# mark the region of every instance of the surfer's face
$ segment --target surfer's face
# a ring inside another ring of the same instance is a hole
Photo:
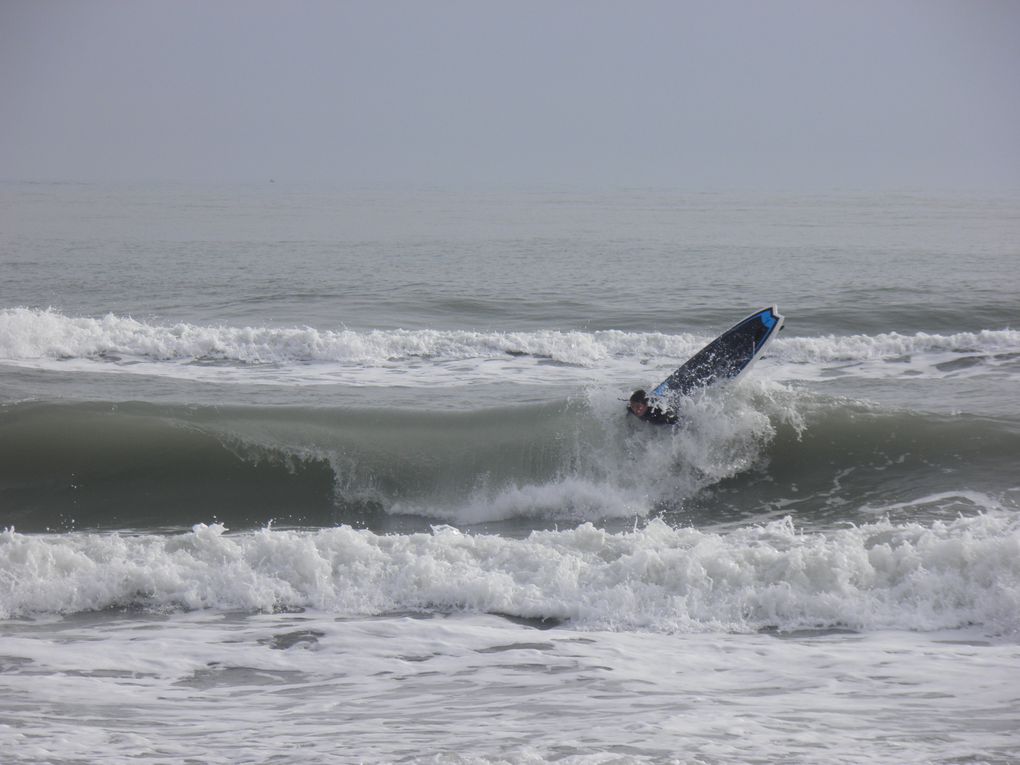
[[[632,412],[639,417],[644,415],[648,410],[648,405],[643,402],[631,402],[629,405]]]

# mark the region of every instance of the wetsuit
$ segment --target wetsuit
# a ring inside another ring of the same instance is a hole
[[[658,407],[649,407],[643,415],[639,416],[634,413],[628,405],[627,413],[644,422],[659,425],[671,425],[676,424],[677,420],[676,414],[668,410],[664,411]]]

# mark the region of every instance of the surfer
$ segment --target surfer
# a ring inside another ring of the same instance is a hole
[[[632,415],[643,421],[658,425],[672,425],[677,423],[677,417],[675,413],[650,404],[647,394],[643,389],[638,389],[631,395],[627,408],[628,415]]]
[[[765,348],[783,326],[783,317],[774,306],[755,312],[725,332],[699,351],[652,391],[654,401],[675,400],[722,381],[735,379],[763,354]],[[674,425],[678,419],[676,413],[651,401],[645,390],[638,389],[631,395],[627,408],[628,413],[647,423]]]

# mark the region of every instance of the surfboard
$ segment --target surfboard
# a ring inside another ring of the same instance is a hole
[[[668,398],[689,395],[695,391],[721,381],[735,379],[747,370],[764,352],[767,347],[783,326],[784,317],[778,313],[775,305],[755,312],[726,331],[699,351],[652,391],[653,397]]]

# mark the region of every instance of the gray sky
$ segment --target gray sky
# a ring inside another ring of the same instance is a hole
[[[543,0],[381,0],[325,1],[204,0],[0,0],[0,177],[11,179],[317,181],[338,185],[489,186],[665,186],[691,190],[723,188],[1020,188],[1020,2],[1013,0],[717,0],[694,2]]]

